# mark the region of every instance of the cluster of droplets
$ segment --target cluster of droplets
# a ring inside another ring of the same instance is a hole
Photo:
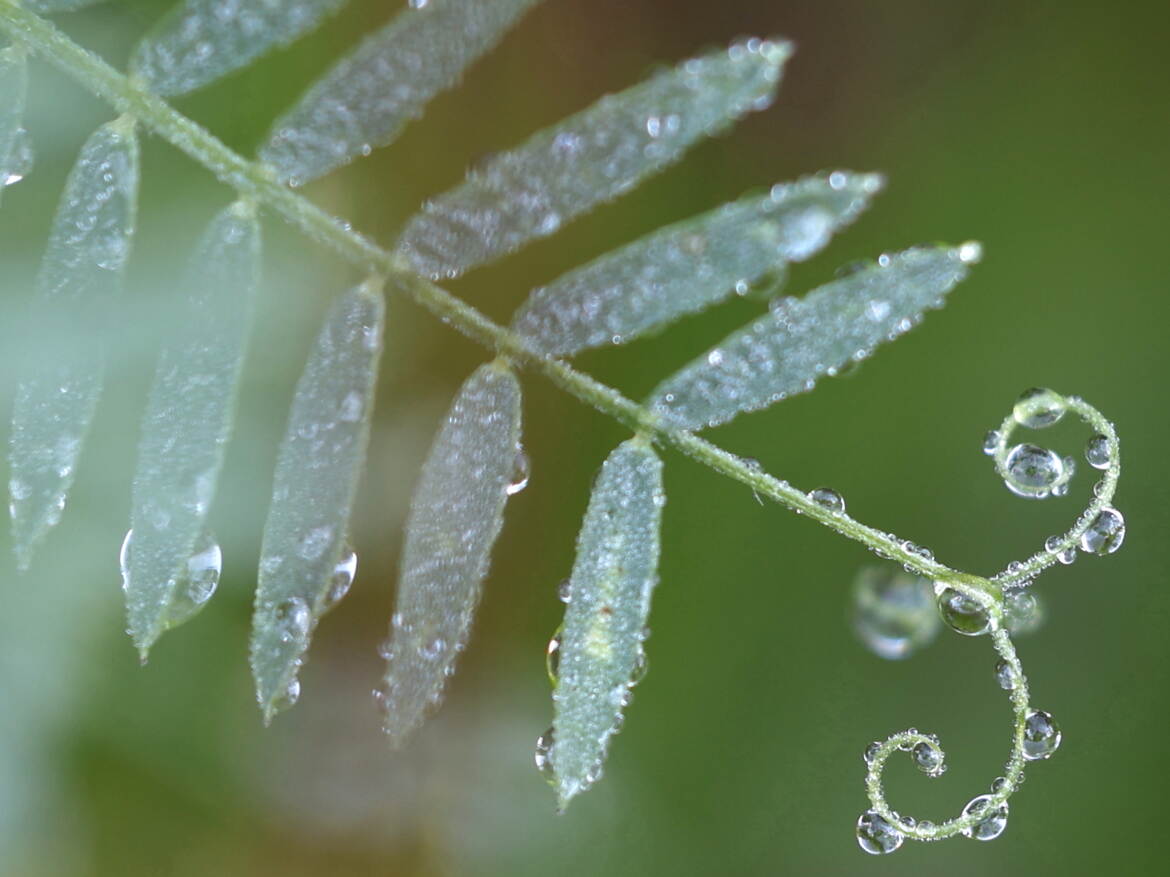
[[[1094,500],[1066,536],[1050,536],[1040,554],[1026,562],[1015,561],[994,581],[958,574],[940,577],[932,586],[939,617],[946,626],[965,637],[991,634],[999,658],[993,670],[996,683],[1009,695],[1016,719],[1013,750],[1004,775],[995,779],[989,792],[971,798],[959,817],[939,825],[900,816],[886,805],[880,777],[886,760],[895,749],[907,751],[918,768],[933,777],[945,770],[944,756],[936,738],[924,736],[912,729],[866,747],[864,755],[871,808],[862,814],[855,827],[860,849],[873,855],[897,851],[907,838],[926,842],[960,834],[981,841],[996,839],[1007,829],[1009,798],[1023,781],[1024,764],[1050,758],[1062,742],[1062,731],[1051,714],[1030,705],[1028,686],[1009,636],[1034,630],[1043,622],[1044,610],[1037,596],[1024,588],[1040,570],[1054,562],[1072,563],[1078,552],[1103,555],[1117,551],[1125,536],[1125,520],[1110,503],[1120,473],[1117,436],[1111,424],[1084,401],[1039,388],[1024,392],[1001,427],[988,433],[983,444],[1011,492],[1033,499],[1064,495],[1075,468],[1074,460],[1033,444],[1008,444],[1014,428],[1043,429],[1054,425],[1071,410],[1096,429],[1085,445],[1084,456],[1089,466],[1105,474],[1094,490]],[[864,642],[884,657],[899,657],[911,650],[923,599],[908,580],[897,584],[894,573],[864,570],[855,587],[856,627]]]
[[[1049,389],[1033,388],[1019,398],[1004,426],[988,433],[984,441],[983,451],[993,457],[1007,487],[1017,495],[1039,499],[1066,494],[1075,469],[1075,462],[1071,456],[1062,457],[1054,451],[1031,444],[1018,444],[1008,447],[1008,435],[1016,426],[1032,429],[1043,429],[1058,423],[1078,400],[1067,399]],[[1078,552],[1097,555],[1108,555],[1121,547],[1126,532],[1124,516],[1101,498],[1107,481],[1100,481],[1094,488],[1095,502],[1067,536],[1049,536],[1044,545],[1046,553],[1061,564],[1074,563]],[[1084,458],[1092,468],[1116,479],[1118,458],[1116,438],[1096,431],[1087,441],[1084,450]],[[1018,573],[1024,564],[1018,562],[1006,571],[1010,574]],[[1092,417],[1081,412],[1087,421]]]

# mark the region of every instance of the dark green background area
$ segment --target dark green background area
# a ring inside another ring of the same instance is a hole
[[[226,555],[221,591],[201,617],[164,637],[143,669],[124,634],[116,555],[126,526],[135,441],[165,299],[185,250],[230,193],[157,138],[145,141],[141,232],[105,397],[68,510],[27,576],[15,573],[7,534],[0,542],[0,875],[67,875],[577,875],[1164,874],[1167,756],[1167,407],[1168,62],[1164,3],[548,0],[392,147],[308,187],[306,195],[387,244],[422,199],[455,183],[469,163],[669,63],[746,33],[785,35],[798,44],[776,104],[641,188],[514,257],[460,279],[452,290],[502,321],[534,285],[641,233],[777,181],[835,166],[888,173],[888,192],[822,256],[792,271],[792,293],[829,279],[837,265],[923,241],[981,239],[986,260],[937,313],[848,377],[712,432],[713,439],[802,487],[835,486],[859,519],[926,545],[948,564],[989,575],[1066,527],[1086,500],[1092,479],[1082,470],[1069,497],[1034,503],[1009,495],[978,448],[1021,390],[1037,384],[1085,397],[1118,423],[1126,467],[1117,501],[1130,526],[1122,551],[1049,571],[1036,586],[1049,605],[1047,626],[1018,644],[1035,700],[1062,724],[1065,742],[1052,761],[1032,764],[1002,839],[907,846],[882,860],[860,854],[851,831],[865,804],[861,751],[870,740],[912,726],[941,735],[951,770],[929,782],[898,758],[887,773],[894,807],[936,821],[954,814],[1000,772],[1011,725],[988,642],[947,635],[909,662],[885,663],[862,649],[849,630],[849,584],[869,553],[674,454],[667,454],[664,553],[648,645],[651,669],[612,748],[604,780],[560,817],[530,758],[552,713],[542,651],[559,618],[556,583],[567,573],[592,474],[624,431],[536,377],[526,378],[526,440],[534,465],[531,486],[512,501],[473,638],[443,708],[404,752],[387,751],[370,696],[393,600],[402,520],[415,474],[452,391],[486,354],[406,302],[393,302],[370,463],[352,528],[360,565],[352,595],[319,626],[299,705],[265,731],[253,701],[245,658],[252,586],[274,456],[294,382],[325,301],[355,279],[344,265],[273,221],[267,228],[267,277],[238,424],[213,519]],[[0,215],[0,403],[7,420],[20,324],[58,190],[82,140],[109,111],[38,61],[29,124],[39,150],[36,174],[6,191]],[[176,105],[245,152],[314,75],[399,5],[362,0],[309,39]],[[763,307],[737,300],[651,339],[579,357],[584,370],[636,396]],[[135,0],[60,19],[70,33],[118,65],[165,4]],[[1087,432],[1064,424],[1042,437],[1077,457]]]

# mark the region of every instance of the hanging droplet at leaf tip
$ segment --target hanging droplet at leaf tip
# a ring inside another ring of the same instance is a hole
[[[977,264],[982,260],[983,254],[983,247],[981,243],[977,241],[968,241],[959,245],[956,251],[958,256],[959,260],[965,264]]]

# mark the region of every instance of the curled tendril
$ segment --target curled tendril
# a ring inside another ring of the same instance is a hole
[[[1078,397],[1064,397],[1049,390],[1032,390],[1024,395],[998,429],[989,434],[985,449],[993,458],[998,473],[1010,486],[1013,476],[1007,464],[1012,450],[1009,442],[1015,430],[1023,426],[1042,428],[1058,421],[1066,411],[1074,413],[1095,432],[1086,453],[1094,467],[1102,469],[1102,477],[1095,487],[1093,499],[1065,534],[1048,538],[1043,548],[1024,561],[1015,561],[991,579],[1003,588],[1024,587],[1041,572],[1059,561],[1071,562],[1088,531],[1105,515],[1114,528],[1114,538],[1102,553],[1110,553],[1119,547],[1124,536],[1124,520],[1111,505],[1120,475],[1120,453],[1118,437],[1114,425],[1095,408]],[[1050,412],[1049,419],[1033,420],[1029,418],[1029,402]],[[1072,474],[1066,458],[1056,496]]]
[[[988,633],[1000,660],[995,672],[1009,696],[1014,722],[1011,751],[1002,775],[993,782],[989,792],[975,796],[960,815],[939,823],[902,816],[886,802],[882,777],[886,763],[895,752],[905,751],[927,776],[938,777],[946,770],[946,757],[939,738],[910,728],[870,745],[863,754],[867,767],[865,785],[871,808],[858,819],[857,836],[863,851],[876,854],[894,852],[905,840],[934,841],[960,835],[987,841],[996,837],[1006,828],[1010,798],[1023,782],[1026,762],[1047,758],[1060,745],[1061,733],[1049,714],[1032,708],[1027,680],[1009,633],[1005,589],[1027,586],[1039,572],[1078,550],[1104,555],[1118,548],[1124,535],[1124,521],[1111,504],[1120,473],[1119,444],[1114,426],[1092,406],[1077,397],[1064,397],[1048,390],[1031,390],[1024,394],[999,429],[989,433],[984,450],[994,457],[996,469],[1015,492],[1040,498],[1063,494],[1074,467],[1045,449],[1033,448],[1057,464],[1033,478],[1013,487],[1022,453],[1008,443],[1017,427],[1043,428],[1054,423],[1070,410],[1096,431],[1086,451],[1090,465],[1104,472],[1089,505],[1065,535],[1048,539],[1043,550],[987,580],[965,574],[942,577],[934,583],[944,621],[962,634]],[[960,623],[947,614],[958,604],[965,614]]]

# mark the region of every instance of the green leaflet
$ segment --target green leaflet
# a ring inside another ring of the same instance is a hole
[[[312,31],[327,17],[337,12],[348,0],[229,0],[186,0],[166,15],[137,46],[130,64],[132,75],[142,80],[151,91],[164,96],[182,94],[202,87],[233,71],[243,68],[272,48],[290,43]]]
[[[123,568],[130,634],[143,656],[162,632],[187,620],[203,607],[214,591],[219,567],[208,560],[219,554],[213,540],[200,541],[219,477],[234,416],[240,376],[260,270],[260,231],[253,207],[240,202],[224,210],[210,224],[192,255],[181,290],[182,304],[162,349],[144,417],[133,489],[132,536],[127,538]],[[214,577],[205,570],[215,567]]]
[[[384,729],[397,746],[422,723],[427,709],[441,700],[445,682],[466,642],[488,568],[491,550],[501,529],[506,500],[527,483],[526,460],[520,448],[521,388],[512,370],[499,362],[479,367],[461,387],[426,459],[414,494],[406,526],[399,587],[389,639],[382,650],[387,662],[385,680],[377,695],[384,717]]]
[[[87,141],[68,179],[54,219],[34,298],[32,337],[44,340],[24,367],[15,402],[10,447],[11,464],[10,491],[14,546],[20,566],[26,568],[36,543],[59,521],[81,449],[101,392],[105,357],[104,337],[111,320],[110,305],[119,297],[134,230],[139,176],[137,140],[132,121],[123,118],[100,127]]]
[[[389,145],[408,122],[420,115],[425,104],[438,93],[456,85],[466,68],[492,48],[536,0],[412,0],[411,5],[328,71],[310,87],[297,104],[276,121],[259,157],[274,168],[282,180],[294,186],[309,182],[379,147]]]
[[[355,560],[347,546],[348,523],[367,446],[384,324],[384,303],[380,285],[370,281],[338,297],[329,310],[297,386],[286,431],[277,459],[271,506],[263,537],[251,643],[251,661],[258,701],[266,722],[296,701],[301,686],[297,676],[317,620],[343,596],[352,580]]]
[[[26,54],[23,48],[14,46],[0,48],[0,196],[5,187],[20,181],[31,170],[32,156],[31,142],[23,124],[27,92],[27,67]]]
[[[583,111],[531,137],[523,146],[495,156],[470,174],[464,183],[430,201],[407,225],[397,247],[419,272],[433,278],[451,277],[516,250],[534,239],[549,236],[570,219],[633,188],[639,181],[675,162],[693,143],[722,131],[746,112],[768,106],[791,48],[789,44],[749,39],[726,50],[691,59],[619,94],[607,96]]]
[[[854,219],[868,204],[869,197],[882,187],[880,176],[839,171],[773,187],[768,195],[751,195],[694,218],[664,228],[567,273],[549,285],[535,289],[513,319],[512,328],[541,353],[563,355],[606,344],[623,342],[718,302],[737,292],[743,294],[764,275],[783,269],[787,262],[807,259],[823,248],[836,230]]]
[[[914,248],[892,256],[882,256],[877,263],[814,290],[801,299],[785,298],[773,304],[771,311],[741,329],[661,383],[651,394],[647,404],[673,425],[686,429],[698,429],[726,422],[742,412],[756,410],[813,387],[816,381],[868,356],[877,344],[897,338],[918,322],[926,309],[942,307],[944,295],[966,276],[968,267],[979,259],[979,245],[970,242],[957,248],[939,247]]]
[[[537,760],[551,776],[561,807],[599,779],[610,739],[617,730],[644,658],[643,647],[652,589],[656,585],[662,508],[665,503],[661,461],[646,439],[636,438],[622,444],[607,458],[595,483],[579,536],[560,644],[551,738],[543,737]]]

